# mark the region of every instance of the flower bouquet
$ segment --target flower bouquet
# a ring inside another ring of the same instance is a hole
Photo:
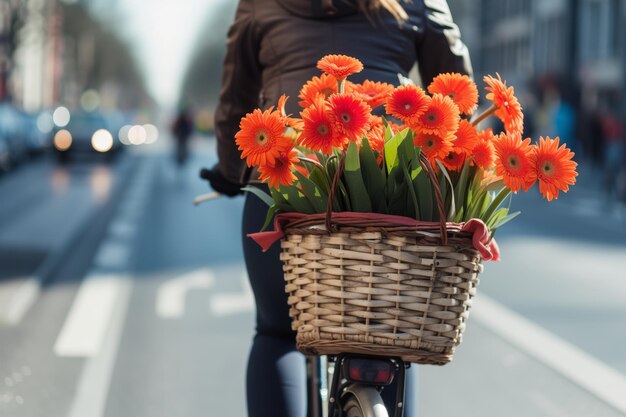
[[[500,253],[493,237],[496,230],[519,214],[510,212],[510,196],[521,190],[527,191],[538,181],[541,194],[550,202],[575,182],[577,164],[572,160],[574,154],[556,139],[540,138],[538,145],[523,137],[523,114],[513,89],[498,77],[486,76],[488,109],[477,116],[478,90],[471,78],[458,74],[439,74],[426,89],[410,84],[397,87],[379,82],[351,83],[347,77],[362,70],[362,64],[355,58],[331,54],[317,62],[322,74],[306,83],[300,92],[300,119],[284,113],[287,97],[283,96],[275,109],[255,110],[243,118],[235,140],[249,167],[256,166],[261,179],[269,184],[270,195],[252,185],[244,189],[264,200],[269,206],[265,229],[274,217],[274,230],[251,235],[265,249],[280,238],[291,315],[299,349],[307,353],[330,354],[345,352],[399,356],[410,362],[437,364],[449,363],[461,336],[482,267],[481,260],[497,260]],[[505,129],[501,132],[480,128],[480,123],[492,116],[501,120]]]

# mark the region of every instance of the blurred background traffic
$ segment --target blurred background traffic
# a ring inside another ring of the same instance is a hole
[[[245,415],[243,380],[254,319],[254,304],[246,278],[239,235],[243,198],[219,199],[196,208],[190,203],[196,195],[211,191],[198,177],[199,168],[212,166],[216,160],[212,118],[218,99],[227,30],[235,13],[235,0],[0,0],[0,417],[84,417]],[[497,72],[513,86],[525,112],[525,136],[558,135],[575,151],[580,173],[577,185],[549,205],[535,191],[515,196],[512,205],[524,213],[497,233],[504,261],[487,264],[464,338],[453,363],[443,368],[420,367],[420,411],[427,416],[626,416],[626,358],[623,353],[626,329],[626,0],[448,0],[471,54],[476,80]]]

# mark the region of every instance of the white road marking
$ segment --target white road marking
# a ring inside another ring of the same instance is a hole
[[[238,314],[248,312],[254,310],[255,301],[248,279],[247,273],[244,271],[242,278],[242,292],[238,293],[224,293],[214,295],[210,300],[210,310],[214,315],[219,316]]]
[[[27,278],[19,278],[15,280],[17,286],[15,290],[11,291],[10,298],[4,303],[0,303],[0,322],[13,326],[14,326],[20,323],[22,319],[34,303],[40,293],[40,284],[39,280],[32,276]]]
[[[122,306],[120,304],[120,299],[125,288],[129,286],[129,279],[126,275],[110,274],[92,274],[83,280],[76,297],[54,346],[55,354],[62,357],[93,357],[99,354],[110,326],[112,318]]]
[[[208,289],[214,284],[215,280],[214,276],[211,270],[207,268],[202,268],[171,279],[160,285],[158,290],[156,302],[156,313],[158,317],[169,319],[175,319],[180,318],[184,315],[185,309],[186,295],[190,290],[203,289]]]
[[[97,356],[92,357],[85,363],[78,384],[68,417],[102,417],[104,413],[113,370],[118,351],[132,286],[132,280],[128,277],[119,277],[115,303],[110,320],[110,324],[104,338],[104,342]]]
[[[508,309],[484,295],[479,295],[471,311],[471,316],[499,335],[553,369],[623,413],[626,413],[626,377],[588,354],[514,312]]]

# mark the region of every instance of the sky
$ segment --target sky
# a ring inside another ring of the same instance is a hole
[[[130,42],[134,49],[137,58],[145,74],[148,87],[158,102],[163,105],[168,106],[175,104],[186,68],[193,52],[200,29],[220,3],[233,0],[124,0],[115,2],[115,15],[119,16],[122,36]]]

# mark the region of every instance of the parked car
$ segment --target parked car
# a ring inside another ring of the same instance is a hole
[[[0,104],[0,134],[4,139],[8,148],[10,163],[11,167],[17,165],[28,157],[28,149],[24,139],[24,127],[22,121],[22,117],[19,110],[7,102]]]
[[[21,112],[21,116],[23,140],[30,156],[35,156],[46,152],[50,147],[50,136],[51,126],[49,131],[42,130],[38,124],[38,120],[41,114],[33,114],[25,112]]]
[[[112,155],[121,148],[120,144],[116,137],[111,132],[111,128],[105,116],[98,112],[87,112],[80,111],[71,114],[69,123],[62,128],[55,128],[52,139],[52,143],[55,150],[59,157],[63,161],[67,161],[71,156],[79,154],[103,154]]]
[[[0,172],[5,172],[11,169],[11,159],[9,145],[8,140],[0,132]]]

